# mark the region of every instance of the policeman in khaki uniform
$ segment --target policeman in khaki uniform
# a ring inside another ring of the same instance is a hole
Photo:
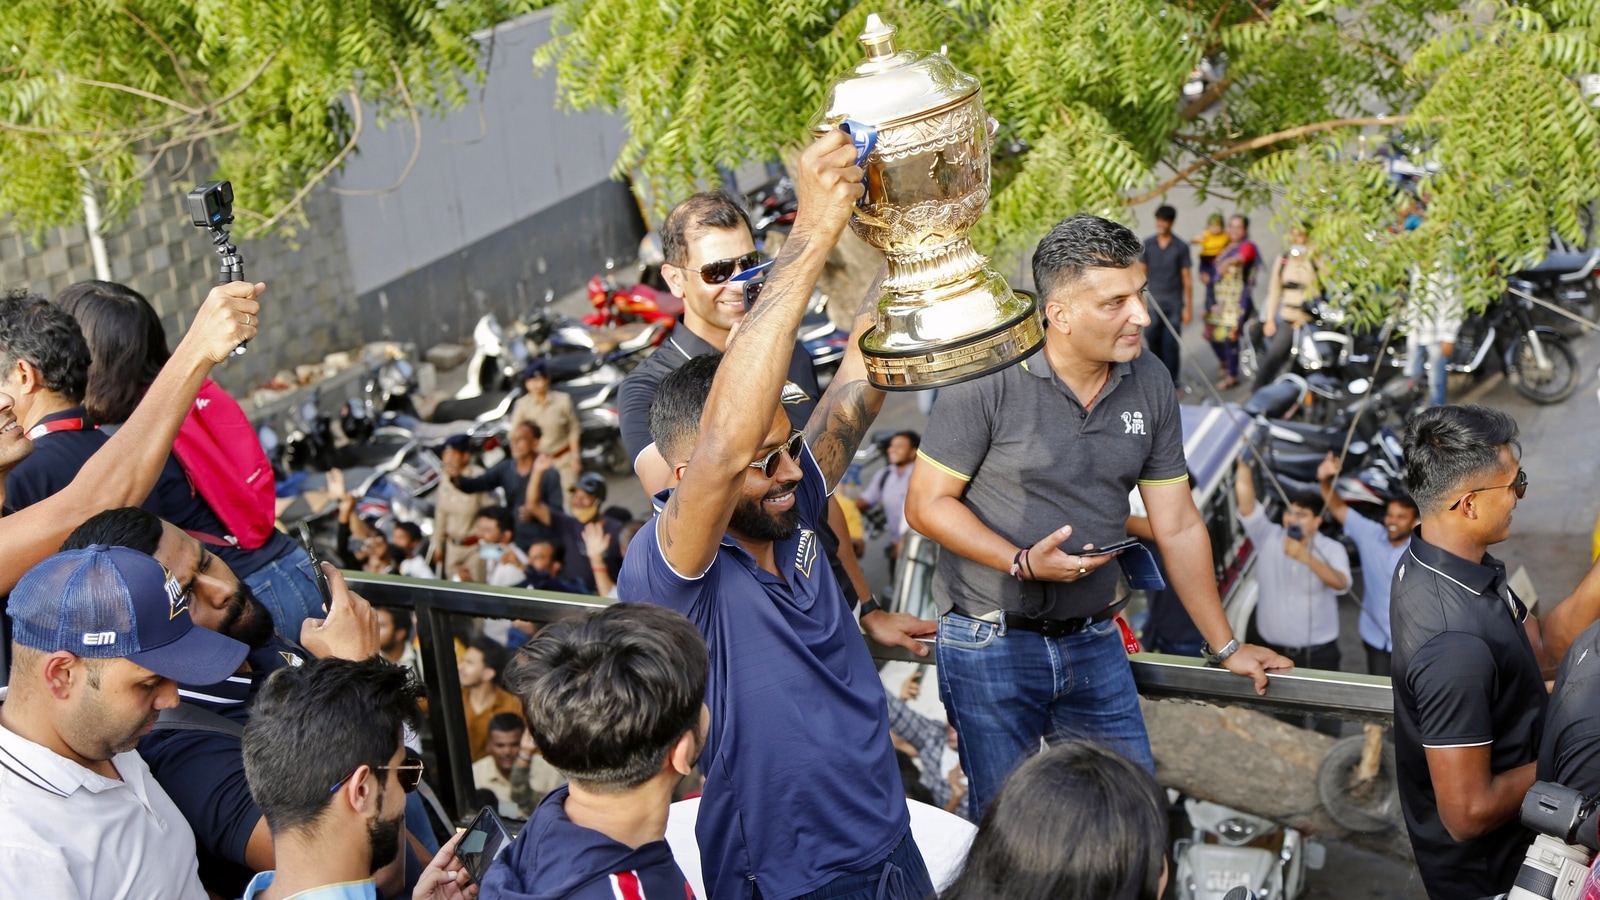
[[[478,511],[492,502],[485,494],[465,492],[456,487],[448,476],[455,474],[471,477],[482,474],[482,468],[471,462],[470,439],[465,435],[454,435],[446,441],[440,451],[446,477],[441,479],[435,497],[435,509],[433,562],[442,564],[442,576],[449,579],[463,566],[470,572],[474,581],[483,582],[485,573],[485,564],[478,554],[476,546],[462,543],[475,535],[475,522]]]
[[[563,491],[571,491],[579,474],[581,453],[580,444],[581,429],[570,396],[563,392],[550,390],[550,383],[544,359],[535,359],[525,368],[523,376],[528,393],[516,401],[511,410],[512,428],[526,420],[538,426],[541,449],[555,459],[555,467],[560,476]]]

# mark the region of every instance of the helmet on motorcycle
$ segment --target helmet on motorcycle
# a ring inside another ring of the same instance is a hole
[[[548,377],[546,361],[542,358],[535,358],[529,362],[522,372],[522,378],[524,381],[537,377]]]

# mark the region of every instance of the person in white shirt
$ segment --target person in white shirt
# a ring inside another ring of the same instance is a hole
[[[869,481],[856,503],[863,512],[873,507],[882,507],[890,543],[888,550],[892,570],[893,565],[898,556],[906,525],[904,512],[907,490],[920,442],[920,436],[915,431],[902,431],[892,436],[885,450],[886,464]]]
[[[1295,666],[1334,671],[1340,668],[1338,595],[1351,586],[1351,571],[1347,552],[1341,543],[1321,533],[1323,499],[1317,491],[1291,491],[1280,523],[1270,521],[1257,501],[1250,465],[1241,456],[1235,486],[1239,517],[1256,550],[1258,597],[1250,639],[1272,649],[1293,661]],[[1338,719],[1321,719],[1315,727],[1336,736],[1340,733]]]
[[[194,624],[188,609],[192,599],[154,558],[132,550],[97,545],[50,556],[28,572],[12,592],[6,609],[13,623],[9,693],[0,709],[0,897],[93,898],[97,900],[206,900],[199,878],[193,831],[134,750],[139,737],[150,731],[161,711],[178,705],[177,681],[210,685],[236,672],[249,649],[244,644]]]

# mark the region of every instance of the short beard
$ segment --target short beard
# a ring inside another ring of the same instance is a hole
[[[382,815],[382,792],[379,793],[377,816],[367,825],[370,853],[370,872],[375,873],[395,860],[399,853],[400,846],[399,829],[404,817],[404,807],[392,818],[384,819]]]
[[[800,511],[797,503],[781,513],[774,514],[763,509],[764,498],[760,500],[741,499],[735,508],[728,526],[730,531],[749,540],[775,542],[791,538],[799,528],[801,523]],[[792,485],[778,493],[795,490]]]
[[[217,632],[254,648],[260,648],[270,643],[275,633],[275,624],[268,609],[261,603],[247,584],[241,580],[229,603]]]

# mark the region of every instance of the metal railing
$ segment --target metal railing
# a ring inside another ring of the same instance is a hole
[[[456,664],[452,618],[458,616],[525,620],[541,624],[613,602],[605,598],[359,572],[344,572],[352,588],[376,606],[413,610],[430,702],[428,713],[437,770],[450,776],[432,780],[447,808],[459,816],[474,790],[465,724],[465,710]],[[1388,678],[1349,673],[1299,669],[1271,676],[1267,694],[1258,696],[1251,681],[1205,665],[1198,659],[1147,653],[1129,658],[1139,691],[1144,697],[1243,706],[1269,712],[1308,712],[1386,724],[1392,720],[1392,692]],[[930,662],[899,648],[885,647],[867,639],[875,659]]]

